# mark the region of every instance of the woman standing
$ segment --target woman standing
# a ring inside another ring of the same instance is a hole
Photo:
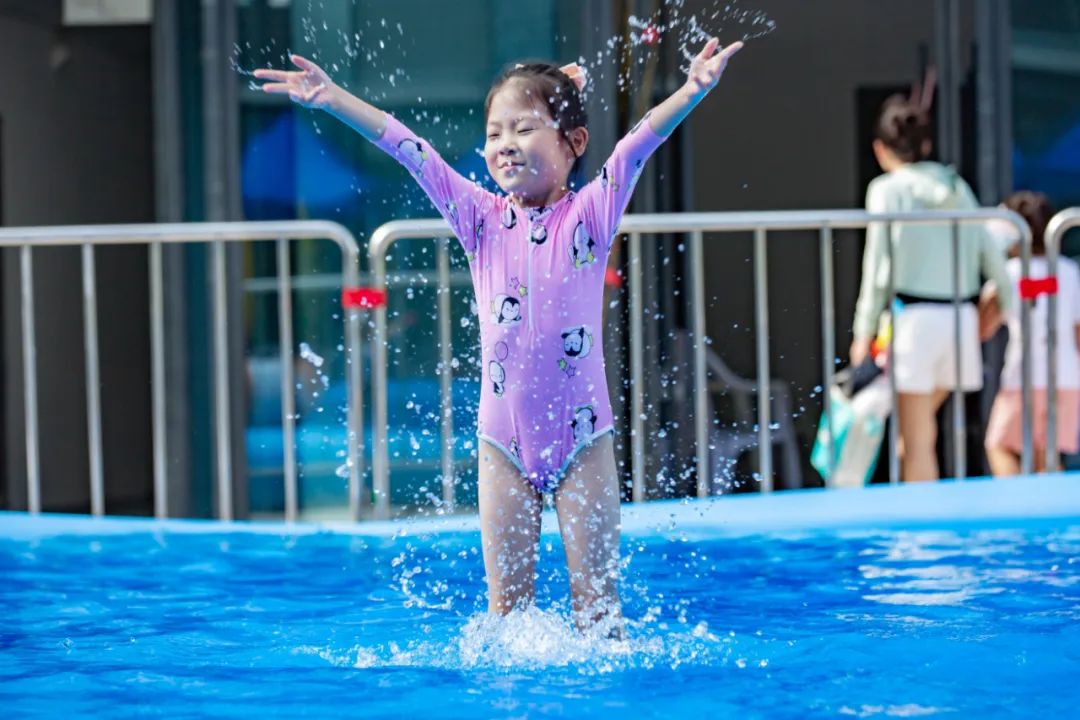
[[[982,388],[982,377],[977,308],[981,274],[1007,288],[1004,254],[983,227],[967,224],[959,226],[960,347],[957,355],[955,314],[952,306],[954,286],[952,231],[949,224],[893,223],[891,237],[886,237],[886,225],[877,222],[868,228],[860,294],[855,314],[850,360],[856,366],[866,358],[887,301],[891,242],[892,273],[898,300],[894,328],[894,358],[890,358],[890,369],[896,378],[902,476],[905,482],[935,480],[940,476],[936,458],[937,411],[957,382],[957,365],[961,391],[969,392]],[[932,149],[931,123],[927,111],[899,94],[885,101],[876,126],[873,152],[884,174],[870,183],[865,204],[868,212],[889,213],[910,211],[975,209],[979,205],[970,187],[952,168],[926,160]],[[1011,299],[1003,294],[999,301],[1005,311]]]

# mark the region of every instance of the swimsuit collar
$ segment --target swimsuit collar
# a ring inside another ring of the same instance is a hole
[[[574,197],[575,192],[570,190],[555,202],[549,205],[534,207],[526,207],[519,204],[516,199],[511,196],[511,203],[516,207],[526,212],[527,216],[531,221],[535,221],[546,216],[552,212],[555,208],[559,207]]]

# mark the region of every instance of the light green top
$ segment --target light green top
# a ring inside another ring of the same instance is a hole
[[[970,187],[953,169],[934,162],[921,162],[903,166],[872,181],[867,190],[866,207],[869,212],[891,212],[976,209],[979,205]],[[935,299],[952,300],[954,281],[951,230],[948,224],[892,223],[892,238],[895,288],[897,292]],[[889,260],[885,240],[886,224],[874,222],[868,229],[864,254],[861,288],[856,307],[853,331],[857,338],[872,337],[877,332],[879,318],[887,303]],[[980,274],[1002,288],[1011,286],[1005,271],[1005,254],[982,224],[964,223],[959,225],[960,298],[978,296],[980,289]],[[1003,311],[1009,309],[1009,293],[1001,293],[998,298]]]

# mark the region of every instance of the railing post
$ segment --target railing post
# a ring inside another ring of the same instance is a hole
[[[1021,340],[1021,388],[1022,410],[1022,439],[1021,472],[1029,476],[1033,471],[1033,400],[1032,389],[1031,300],[1020,298]],[[1023,236],[1021,244],[1021,277],[1030,277],[1031,265],[1031,232],[1025,223],[1022,228]]]
[[[698,497],[705,497],[711,494],[713,480],[709,461],[710,455],[710,424],[713,420],[708,413],[709,403],[708,372],[706,356],[706,305],[704,287],[704,266],[703,233],[699,230],[691,233],[690,244],[690,275],[692,283],[691,294],[692,301],[694,380],[697,493]]]
[[[374,309],[374,334],[372,342],[373,367],[372,372],[373,413],[372,432],[372,461],[374,510],[376,519],[388,519],[390,509],[388,426],[387,404],[388,400],[387,382],[388,378],[387,357],[387,307],[383,305]],[[385,292],[387,287],[385,255],[380,252],[371,258],[371,269],[375,288]]]
[[[153,240],[150,244],[150,259],[149,278],[151,306],[150,310],[152,389],[152,420],[154,483],[154,505],[156,518],[163,519],[168,515],[166,406],[164,318],[164,304],[162,244]]]
[[[213,299],[213,354],[215,409],[214,420],[215,424],[218,519],[228,521],[233,519],[231,444],[231,416],[228,385],[228,329],[227,320],[225,243],[221,240],[215,240],[212,245]]]
[[[833,420],[831,393],[834,380],[836,347],[835,332],[833,245],[832,229],[826,225],[820,228],[820,262],[822,337],[823,400],[827,434],[827,451],[829,475],[828,486],[833,484],[836,469],[835,446],[835,430]]]
[[[22,343],[23,344],[24,412],[28,501],[28,509],[31,514],[39,514],[41,510],[39,440],[37,391],[36,347],[32,247],[24,244],[20,249]]]
[[[954,325],[955,375],[955,384],[953,392],[953,411],[952,415],[953,433],[954,475],[957,480],[962,480],[967,476],[966,419],[966,410],[962,384],[963,372],[963,342],[961,322],[962,311],[960,293],[961,272],[960,265],[960,223],[954,220],[950,223],[952,252],[953,282],[953,300],[952,304]]]
[[[345,325],[344,329],[348,351],[345,370],[347,381],[349,402],[347,408],[348,439],[347,452],[348,488],[350,517],[354,522],[360,520],[362,510],[368,506],[368,496],[365,491],[366,445],[363,424],[363,414],[364,402],[361,310],[353,305],[343,309]],[[347,248],[343,245],[343,281],[345,287],[354,288],[359,285],[359,257],[354,246]]]
[[[1058,309],[1056,293],[1051,293],[1048,298],[1047,369],[1047,383],[1046,387],[1047,401],[1046,467],[1049,472],[1060,471],[1060,464],[1057,446],[1057,428],[1056,424],[1058,411],[1056,392],[1057,388],[1057,346],[1062,339],[1058,337],[1057,317]],[[1044,234],[1044,240],[1047,264],[1047,277],[1057,277],[1058,261],[1062,239],[1068,229],[1080,226],[1080,208],[1070,208],[1060,212],[1050,220]]]
[[[82,271],[85,371],[89,457],[91,513],[95,516],[103,516],[105,512],[100,386],[100,363],[98,333],[96,279],[93,244],[82,244]]]
[[[645,477],[643,343],[642,311],[643,313],[641,259],[642,254],[640,233],[631,233],[629,237],[629,265],[628,274],[630,314],[631,420],[630,424],[632,456],[631,463],[632,485],[632,501],[641,502],[646,499]]]
[[[1057,415],[1057,364],[1056,351],[1059,340],[1057,322],[1057,292],[1052,292],[1047,295],[1047,360],[1046,407],[1047,413],[1045,439],[1045,459],[1044,466],[1048,472],[1057,472],[1059,468],[1059,457],[1056,419]],[[1046,250],[1047,276],[1057,278],[1059,248],[1056,243],[1052,252],[1047,243]]]
[[[898,395],[895,370],[895,339],[900,312],[897,305],[895,278],[893,223],[889,220],[885,225],[885,241],[888,265],[887,284],[887,292],[890,324],[887,357],[889,366],[888,375],[890,390],[892,411],[889,426],[889,481],[893,486],[901,481],[901,472],[899,456],[899,416]]]
[[[771,377],[769,355],[768,278],[766,241],[767,237],[767,228],[758,226],[754,231],[755,297],[756,319],[756,338],[758,378],[759,472],[762,492],[771,492],[773,487],[771,428]]]
[[[289,241],[285,238],[278,238],[276,242],[277,263],[279,339],[279,355],[281,366],[281,409],[283,440],[283,473],[286,522],[295,522],[298,517],[298,491],[296,457],[295,424],[296,418],[295,401],[294,346],[292,312],[291,263]]]
[[[450,279],[449,238],[441,238],[437,248],[438,299],[438,318],[439,346],[441,371],[440,378],[440,404],[442,445],[441,452],[442,484],[442,496],[448,510],[453,509],[455,502],[455,467],[454,452],[455,446],[453,412],[453,362]]]

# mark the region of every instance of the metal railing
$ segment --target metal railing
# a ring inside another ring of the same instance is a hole
[[[452,348],[449,287],[450,283],[449,247],[446,238],[450,233],[450,226],[442,219],[393,221],[380,226],[372,235],[369,245],[369,268],[374,289],[386,292],[388,286],[386,256],[391,245],[399,240],[441,238],[437,248],[438,323],[441,437],[441,466],[443,502],[450,508],[455,504],[452,397]],[[375,517],[384,519],[389,517],[390,505],[388,423],[387,309],[384,304],[374,308],[375,321],[372,342],[372,479]]]
[[[290,240],[332,240],[342,252],[342,288],[354,288],[359,282],[359,246],[350,232],[339,224],[320,221],[284,221],[280,222],[254,222],[68,226],[0,229],[0,247],[20,248],[26,460],[29,512],[41,512],[33,267],[33,247],[81,246],[84,317],[91,510],[93,515],[104,515],[105,507],[98,338],[97,295],[93,247],[100,245],[149,245],[149,263],[154,491],[155,517],[167,518],[167,473],[166,400],[162,245],[170,244],[212,243],[213,345],[217,506],[219,519],[230,520],[233,516],[228,359],[225,242],[276,241],[277,250],[277,287],[279,298],[279,317],[284,450],[285,520],[294,521],[298,513],[292,332]],[[354,307],[344,308],[346,347],[349,500],[351,516],[358,519],[362,502],[361,486],[364,438],[361,426],[362,387],[360,311]]]
[[[1053,291],[1047,293],[1047,368],[1046,399],[1047,405],[1045,462],[1047,470],[1051,472],[1059,470],[1059,454],[1057,450],[1057,359],[1056,352],[1059,339],[1057,335],[1057,291],[1055,286]],[[1045,254],[1047,265],[1047,277],[1056,279],[1058,262],[1063,237],[1068,230],[1080,227],[1080,208],[1069,208],[1058,213],[1049,222],[1044,234]]]
[[[771,429],[767,257],[768,232],[818,230],[821,256],[822,358],[826,419],[832,440],[832,410],[828,391],[835,373],[835,320],[833,294],[833,231],[866,229],[871,223],[883,223],[889,239],[896,223],[949,225],[953,252],[953,303],[958,358],[960,342],[959,226],[999,219],[1014,224],[1022,240],[1022,273],[1026,278],[1030,269],[1031,233],[1023,218],[1007,209],[875,214],[854,210],[629,215],[623,218],[619,232],[629,235],[630,337],[632,496],[636,502],[645,498],[644,384],[643,380],[641,235],[648,233],[689,233],[694,378],[696,459],[699,496],[709,493],[708,443],[710,419],[707,415],[705,327],[704,233],[753,232],[754,238],[756,343],[758,399],[759,471],[761,490],[772,491]],[[376,517],[389,516],[389,464],[387,440],[387,308],[375,308],[373,347],[373,431],[372,467]],[[441,220],[392,221],[375,230],[368,249],[374,288],[387,289],[386,254],[393,243],[405,239],[445,238],[451,233],[448,223]],[[450,389],[452,380],[450,322],[443,302],[439,302],[439,339],[441,359],[440,386],[443,445],[443,492],[445,501],[453,503],[452,419]],[[1031,301],[1025,300],[1021,306],[1024,424],[1022,466],[1026,474],[1032,471],[1032,411],[1029,334]],[[966,466],[966,429],[957,363],[953,424],[955,475],[963,477]],[[890,423],[890,482],[899,482],[898,423]],[[439,292],[445,296],[448,249],[445,241],[439,244]],[[889,309],[895,306],[896,290],[889,272]],[[890,372],[893,402],[896,407],[896,380]],[[892,268],[893,242],[885,243]],[[835,456],[830,446],[828,455],[832,464]]]

